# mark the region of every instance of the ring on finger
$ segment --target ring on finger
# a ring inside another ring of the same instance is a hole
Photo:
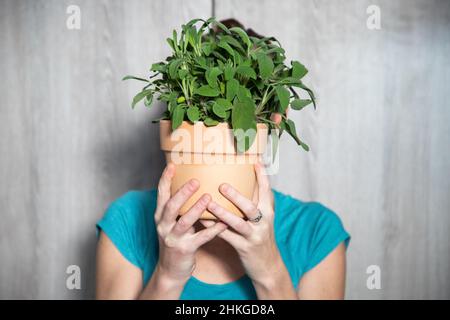
[[[248,220],[253,223],[257,223],[262,219],[263,215],[260,209],[258,209],[258,215],[254,218],[250,219],[249,217]]]

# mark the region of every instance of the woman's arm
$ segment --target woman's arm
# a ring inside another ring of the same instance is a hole
[[[104,232],[101,232],[97,248],[96,292],[96,299],[136,299],[141,291],[142,289],[142,273],[140,269],[124,258]]]
[[[345,283],[346,265],[345,246],[342,242],[322,261],[316,266],[305,274],[299,282],[298,291],[294,292],[290,276],[280,256],[268,266],[267,275],[260,282],[254,281],[254,286],[259,299],[290,299],[313,300],[326,300],[343,299],[345,292]]]
[[[262,166],[258,164],[255,167],[258,187],[256,199],[250,200],[246,198],[230,185],[224,183],[219,189],[222,194],[242,210],[249,220],[245,220],[231,213],[213,201],[209,203],[208,208],[216,217],[232,227],[218,235],[233,246],[237,251],[249,277],[251,278],[259,299],[338,299],[344,297],[345,271],[345,248],[343,242],[320,263],[311,270],[300,280],[298,293],[294,288],[287,269],[282,259],[275,240],[274,231],[274,201],[268,178],[265,174]],[[252,221],[258,217],[257,221]],[[207,222],[202,223],[207,226]]]
[[[96,290],[96,299],[111,299],[115,300],[130,299],[178,299],[182,291],[184,286],[183,282],[173,280],[161,270],[158,264],[147,285],[143,290],[142,285],[143,281],[142,274],[142,270],[125,259],[105,233],[101,232],[97,250],[97,267]]]
[[[158,234],[159,250],[159,258],[149,282],[142,291],[143,282],[141,269],[125,259],[105,233],[101,231],[97,254],[97,299],[179,299],[185,284],[190,277],[195,265],[195,254],[199,247],[211,240],[228,227],[219,221],[208,228],[195,232],[193,225],[201,216],[211,199],[211,195],[205,194],[181,217],[177,220],[180,208],[199,189],[199,181],[191,180],[186,183],[171,197],[170,188],[175,168],[172,164],[169,164],[164,171],[158,185],[157,207],[155,211],[156,230]]]
[[[344,299],[345,291],[346,265],[345,244],[342,242],[322,261],[316,266],[305,274],[300,280],[298,288],[299,288],[298,295],[300,299],[324,299],[328,300],[335,299]]]

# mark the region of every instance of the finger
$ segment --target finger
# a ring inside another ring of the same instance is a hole
[[[229,200],[235,204],[239,208],[240,208],[249,219],[255,219],[258,215],[258,210],[256,206],[253,201],[249,199],[244,196],[238,191],[230,185],[225,183],[220,185],[219,189],[222,194]]]
[[[271,116],[271,120],[277,125],[279,125],[280,124],[282,119],[282,115],[279,113],[273,113]]]
[[[175,167],[173,163],[168,163],[163,172],[159,181],[157,192],[157,209],[155,213],[155,220],[158,221],[161,217],[162,212],[165,205],[170,198],[170,189],[173,176],[175,171]]]
[[[173,222],[178,215],[180,209],[189,198],[198,190],[199,186],[199,181],[195,179],[191,179],[180,188],[167,202],[165,207],[163,219],[168,222]]]
[[[173,234],[178,236],[183,234],[189,230],[197,220],[201,217],[202,213],[206,210],[207,206],[211,199],[211,196],[208,194],[204,194],[184,215],[180,217],[175,225],[172,230]]]
[[[252,230],[248,223],[243,219],[237,216],[226,210],[215,202],[211,200],[208,206],[208,210],[221,220],[231,227],[239,233],[246,237],[250,235]]]
[[[225,230],[221,233],[217,235],[227,242],[237,250],[241,250],[245,244],[247,240],[243,237],[235,232],[231,230]]]
[[[212,226],[205,228],[193,235],[193,239],[192,242],[195,248],[199,248],[200,247],[207,242],[211,240],[222,232],[227,229],[227,225],[221,222],[217,222],[212,225]]]
[[[272,205],[272,198],[273,196],[271,188],[269,179],[262,164],[260,163],[256,163],[255,165],[255,169],[258,187],[258,191],[259,205],[262,206]]]

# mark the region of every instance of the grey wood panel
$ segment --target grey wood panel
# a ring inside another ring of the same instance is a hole
[[[0,1],[0,67],[4,79],[0,87],[1,102],[0,123],[0,198],[1,205],[0,238],[0,298],[92,298],[94,290],[95,222],[102,214],[108,203],[129,189],[150,187],[155,184],[163,165],[163,158],[159,151],[157,128],[149,122],[159,114],[157,108],[152,112],[139,108],[133,111],[129,107],[132,96],[139,88],[141,84],[121,82],[121,78],[128,73],[145,75],[152,62],[164,59],[170,51],[164,39],[176,28],[193,17],[210,17],[212,4],[209,0],[95,1],[22,1]],[[66,267],[71,264],[80,265],[82,274],[82,290],[66,290]],[[66,7],[73,3],[81,8],[81,30],[68,30],[66,26]]]
[[[338,213],[353,236],[350,248],[347,297],[352,298],[450,298],[450,199],[449,104],[446,93],[450,77],[450,4],[446,1],[375,1],[381,8],[382,30],[371,31],[366,28],[366,8],[372,1],[304,1],[235,0],[215,2],[218,18],[234,16],[263,34],[272,34],[281,40],[291,58],[299,58],[312,70],[306,80],[316,89],[319,99],[318,111],[309,109],[291,115],[299,123],[298,130],[311,147],[309,154],[299,150],[286,136],[282,144],[281,171],[273,179],[274,186],[301,199],[320,201]],[[1,0],[0,5],[0,67],[4,78],[0,87],[0,298],[92,298],[94,289],[95,223],[109,202],[129,189],[155,186],[163,164],[159,150],[157,128],[148,122],[159,113],[156,107],[151,113],[141,107],[131,112],[128,102],[141,85],[119,81],[124,74],[143,74],[151,62],[164,58],[169,52],[164,39],[173,29],[192,17],[209,17],[213,3],[208,0],[75,1],[81,8],[81,30],[68,30],[66,9],[73,1]],[[66,266],[78,264],[82,271],[82,290],[68,291],[65,286]],[[380,265],[382,273],[382,290],[366,289],[366,267],[372,264]]]
[[[273,35],[285,46],[289,58],[299,58],[311,71],[305,80],[316,90],[318,97],[318,110],[306,109],[299,113],[291,112],[291,117],[299,122],[298,131],[312,147],[308,154],[296,149],[288,137],[283,140],[281,148],[281,171],[273,179],[274,187],[308,201],[320,201],[339,214],[352,236],[349,254],[347,297],[368,299],[379,298],[450,298],[450,239],[448,231],[450,224],[450,157],[449,144],[450,105],[447,98],[450,72],[450,3],[446,1],[281,1],[259,0],[233,1],[216,1],[216,14],[218,18],[236,17],[244,24],[265,35]],[[381,290],[368,290],[366,286],[366,268],[370,265],[379,265],[381,269]],[[366,26],[367,6],[377,4],[381,10],[381,30],[369,30]]]

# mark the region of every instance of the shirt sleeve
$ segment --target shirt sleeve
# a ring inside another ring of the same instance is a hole
[[[344,242],[346,248],[349,246],[350,236],[344,228],[340,218],[333,211],[318,203],[316,203],[319,209],[312,222],[309,243],[307,262],[303,272],[305,273],[313,268],[329,255],[340,243]]]
[[[97,233],[98,237],[100,234],[100,230],[104,232],[123,256],[130,262],[137,267],[142,268],[139,252],[139,245],[136,233],[138,225],[138,212],[131,207],[123,204],[120,198],[119,199],[111,203],[105,212],[103,217],[96,223]]]

